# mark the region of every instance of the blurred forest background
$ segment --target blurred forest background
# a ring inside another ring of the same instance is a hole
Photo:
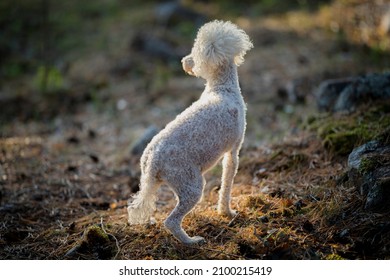
[[[0,115],[3,136],[13,136],[16,121],[37,121],[48,128],[53,127],[53,121],[64,113],[80,113],[86,106],[100,114],[120,116],[121,121],[132,119],[132,131],[149,123],[164,124],[197,97],[203,82],[184,77],[179,60],[190,51],[197,29],[208,20],[217,18],[233,21],[249,32],[256,47],[248,57],[248,61],[241,71],[243,89],[250,104],[258,102],[268,103],[269,111],[258,116],[269,130],[256,132],[252,143],[256,144],[259,140],[277,135],[278,121],[284,122],[295,108],[283,100],[287,90],[290,101],[304,101],[322,79],[350,76],[386,70],[389,66],[388,62],[390,18],[387,1],[327,1],[287,0],[239,1],[142,1],[108,0],[79,2],[70,0],[65,2],[29,0],[16,2],[6,0],[1,2],[0,11],[1,36],[0,41],[0,84],[2,108]],[[151,109],[169,111],[139,115],[130,109],[143,111],[145,99],[154,104]],[[288,115],[274,115],[275,107]],[[282,134],[291,127],[291,123],[280,128]],[[155,102],[169,102],[167,106]],[[148,115],[154,115],[153,119],[148,119]]]
[[[356,227],[361,221],[353,221],[348,229],[336,226],[338,211],[348,213],[338,198],[345,195],[342,188],[335,190],[336,200],[323,190],[346,171],[346,153],[337,154],[333,145],[329,150],[323,141],[306,129],[319,115],[314,93],[323,80],[389,72],[390,66],[390,1],[386,0],[250,0],[232,1],[184,0],[180,1],[126,0],[65,1],[43,0],[1,0],[0,5],[0,191],[0,259],[21,258],[236,258],[389,258],[389,225],[379,213],[380,222],[362,229]],[[200,232],[210,241],[204,249],[185,248],[170,237],[163,229],[161,221],[174,204],[173,194],[165,189],[160,191],[159,220],[156,229],[126,228],[125,210],[128,198],[137,191],[139,175],[138,161],[143,143],[199,97],[205,81],[186,75],[181,68],[180,59],[189,53],[198,28],[212,19],[230,20],[246,30],[256,47],[247,54],[245,63],[239,68],[240,82],[244,98],[248,104],[247,129],[235,196],[244,198],[233,201],[243,214],[233,223],[219,219],[212,211],[221,169],[218,165],[208,174],[210,197],[209,208],[195,211],[200,218],[185,223],[191,234]],[[356,241],[355,236],[374,228],[367,239]],[[348,152],[361,143],[354,138]],[[355,211],[362,202],[358,197],[352,206]],[[386,236],[379,240],[374,233],[380,231]],[[281,171],[290,172],[291,177],[281,175]],[[375,133],[385,129],[379,126]],[[311,166],[317,171],[310,174]]]

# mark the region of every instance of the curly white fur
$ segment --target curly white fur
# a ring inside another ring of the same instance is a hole
[[[253,47],[248,35],[234,24],[215,20],[206,24],[199,29],[191,54],[183,58],[182,62],[184,70],[189,74],[206,79],[206,87],[199,100],[195,102],[162,130],[159,134],[155,136],[146,148],[141,158],[141,179],[140,190],[128,208],[129,224],[147,223],[155,210],[156,192],[160,185],[165,184],[172,188],[177,198],[178,203],[165,222],[165,226],[177,239],[186,244],[195,244],[205,241],[201,236],[189,237],[182,228],[181,224],[183,219],[193,208],[200,199],[205,182],[203,174],[212,167],[223,157],[223,165],[222,184],[218,204],[218,212],[223,215],[232,216],[236,214],[230,207],[230,195],[234,177],[238,167],[238,156],[244,137],[246,124],[245,117],[245,104],[240,91],[237,72],[237,66],[241,64],[247,51]]]

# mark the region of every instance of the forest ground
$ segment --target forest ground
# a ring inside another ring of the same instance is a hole
[[[208,243],[199,247],[187,247],[175,240],[163,227],[163,220],[175,204],[175,198],[168,188],[162,187],[159,191],[155,226],[128,226],[126,216],[127,201],[138,188],[139,174],[139,157],[131,153],[133,146],[151,126],[161,128],[199,97],[205,81],[188,76],[180,68],[180,58],[190,51],[197,27],[191,20],[179,17],[163,23],[156,13],[156,3],[128,4],[107,14],[93,6],[87,6],[81,15],[90,20],[73,37],[85,40],[78,48],[66,47],[74,41],[61,41],[61,59],[53,59],[53,66],[2,80],[0,122],[0,259],[299,259],[388,259],[390,243],[388,213],[371,213],[363,210],[363,199],[356,187],[341,183],[347,171],[347,156],[332,152],[308,124],[312,118],[328,118],[331,122],[338,117],[318,113],[313,92],[323,80],[389,70],[388,49],[375,47],[382,41],[376,37],[358,38],[340,18],[347,18],[353,11],[357,16],[365,0],[353,5],[338,6],[338,1],[319,1],[323,4],[315,7],[288,7],[280,11],[252,16],[244,7],[238,12],[231,7],[225,8],[207,2],[185,1],[188,8],[208,18],[230,19],[247,31],[255,46],[239,69],[242,92],[247,105],[247,132],[233,192],[232,206],[240,213],[235,219],[220,218],[215,210],[221,173],[220,164],[208,173],[204,200],[185,219],[183,225],[190,235],[202,235]],[[375,104],[350,117],[356,119]],[[42,70],[47,79],[42,86]],[[389,118],[389,111],[384,111],[384,117]]]

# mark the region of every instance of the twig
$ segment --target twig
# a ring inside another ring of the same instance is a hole
[[[231,227],[235,221],[241,214],[239,213],[237,213],[228,224],[228,225],[226,226]]]
[[[115,236],[107,232],[104,226],[103,221],[103,217],[101,217],[100,220],[100,225],[105,234],[107,234],[107,235],[112,237],[113,238],[114,238],[116,244],[117,250],[116,255],[115,253],[114,259],[117,259],[117,257],[119,254],[121,249],[120,248],[119,242]]]
[[[240,215],[240,213],[239,213],[233,217],[231,221],[227,224],[227,227],[231,227],[235,221]],[[223,228],[218,235],[214,237],[215,240],[226,231],[226,228]]]

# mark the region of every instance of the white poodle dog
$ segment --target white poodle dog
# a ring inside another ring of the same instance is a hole
[[[191,54],[182,59],[183,69],[189,74],[203,78],[207,81],[205,89],[200,98],[180,114],[159,133],[152,140],[146,148],[141,158],[141,177],[140,190],[128,208],[129,224],[137,224],[148,223],[155,209],[156,193],[160,185],[165,184],[171,188],[176,196],[178,203],[165,222],[166,228],[180,241],[185,244],[196,244],[205,242],[201,236],[189,237],[181,226],[183,218],[189,213],[200,199],[205,182],[203,174],[212,167],[223,157],[223,172],[218,204],[218,213],[231,217],[236,214],[230,207],[230,195],[233,182],[238,166],[238,156],[244,137],[246,124],[245,115],[246,107],[239,86],[237,68],[244,60],[244,56],[253,46],[247,34],[232,23],[215,20],[206,24],[199,29]]]

